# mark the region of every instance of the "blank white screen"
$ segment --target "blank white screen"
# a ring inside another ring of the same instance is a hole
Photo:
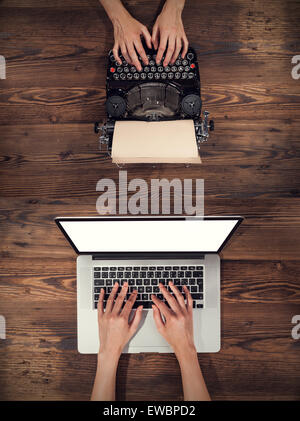
[[[219,248],[238,222],[238,219],[230,220],[195,220],[129,220],[118,221],[113,219],[109,221],[105,220],[85,221],[61,221],[62,226],[80,253],[85,252],[171,252],[217,252]]]

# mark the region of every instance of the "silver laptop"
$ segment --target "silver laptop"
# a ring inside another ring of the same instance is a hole
[[[104,217],[56,218],[55,221],[77,254],[77,317],[78,349],[80,353],[97,353],[99,349],[97,310],[100,289],[104,287],[106,300],[116,280],[121,285],[126,281],[129,285],[129,292],[134,289],[138,290],[136,305],[144,304],[143,316],[138,331],[122,351],[128,353],[151,352],[174,352],[156,329],[151,306],[151,294],[156,294],[162,299],[158,285],[160,281],[168,288],[168,281],[172,280],[181,291],[183,285],[187,285],[194,299],[193,306],[194,334],[195,344],[198,352],[218,352],[220,348],[220,260],[219,253],[243,219],[239,216],[225,217],[158,217]]]

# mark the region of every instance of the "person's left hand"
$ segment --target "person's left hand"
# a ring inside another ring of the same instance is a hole
[[[163,62],[163,66],[167,66],[170,62],[173,65],[182,49],[181,55],[183,59],[188,49],[188,41],[184,29],[181,16],[182,8],[178,6],[177,2],[167,0],[162,11],[158,17],[153,27],[152,36],[152,42],[155,49],[157,50],[156,63],[159,64],[165,51],[166,51],[165,57]]]
[[[143,306],[138,307],[131,321],[128,320],[137,295],[136,289],[130,296],[123,307],[122,306],[128,290],[128,282],[124,283],[121,291],[115,301],[114,300],[119,286],[120,285],[116,282],[108,298],[105,310],[105,312],[103,307],[104,289],[102,288],[100,293],[98,305],[98,315],[99,333],[100,345],[99,354],[104,354],[110,357],[113,356],[119,357],[124,347],[134,334],[136,331],[141,320]]]

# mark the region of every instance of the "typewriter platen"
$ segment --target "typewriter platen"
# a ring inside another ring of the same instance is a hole
[[[111,50],[108,56],[108,65],[106,83],[106,104],[107,120],[102,126],[95,122],[95,133],[103,132],[99,138],[100,144],[100,150],[104,144],[107,152],[111,152],[114,127],[116,120],[135,120],[154,121],[188,119],[193,119],[198,149],[201,143],[207,141],[210,131],[214,131],[214,122],[208,119],[209,111],[204,111],[202,119],[201,115],[202,105],[199,70],[195,51],[190,47],[184,59],[180,55],[174,64],[166,66],[156,64],[156,51],[144,48],[150,63],[146,66],[140,59],[143,70],[139,71],[133,66],[129,65],[121,54],[122,65],[117,63]]]

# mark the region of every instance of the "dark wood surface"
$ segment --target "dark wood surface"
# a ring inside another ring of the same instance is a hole
[[[291,57],[300,53],[299,31],[300,3],[296,0],[272,0],[187,1],[183,21],[190,43],[197,50],[201,72],[203,102],[215,120],[216,130],[202,150],[203,165],[186,168],[181,165],[127,166],[129,180],[133,178],[201,178],[205,178],[205,213],[221,215],[241,214],[247,218],[222,255],[222,350],[216,354],[198,354],[212,399],[300,399],[300,342],[291,338],[292,316],[300,313],[300,156],[299,147],[300,125],[300,82],[291,78]],[[96,366],[96,355],[79,355],[76,348],[76,280],[75,254],[55,226],[53,218],[60,215],[96,215],[96,181],[105,177],[118,180],[119,170],[98,150],[97,137],[93,132],[93,121],[104,119],[106,53],[112,45],[112,26],[96,0],[1,0],[0,5],[0,53],[7,59],[7,80],[0,80],[0,185],[0,230],[1,234],[0,289],[0,313],[7,318],[7,340],[0,340],[0,399],[43,400],[89,400]],[[117,397],[122,400],[183,399],[179,367],[174,355],[137,354],[121,356],[117,379]],[[126,3],[133,15],[151,27],[161,2],[132,0]]]

